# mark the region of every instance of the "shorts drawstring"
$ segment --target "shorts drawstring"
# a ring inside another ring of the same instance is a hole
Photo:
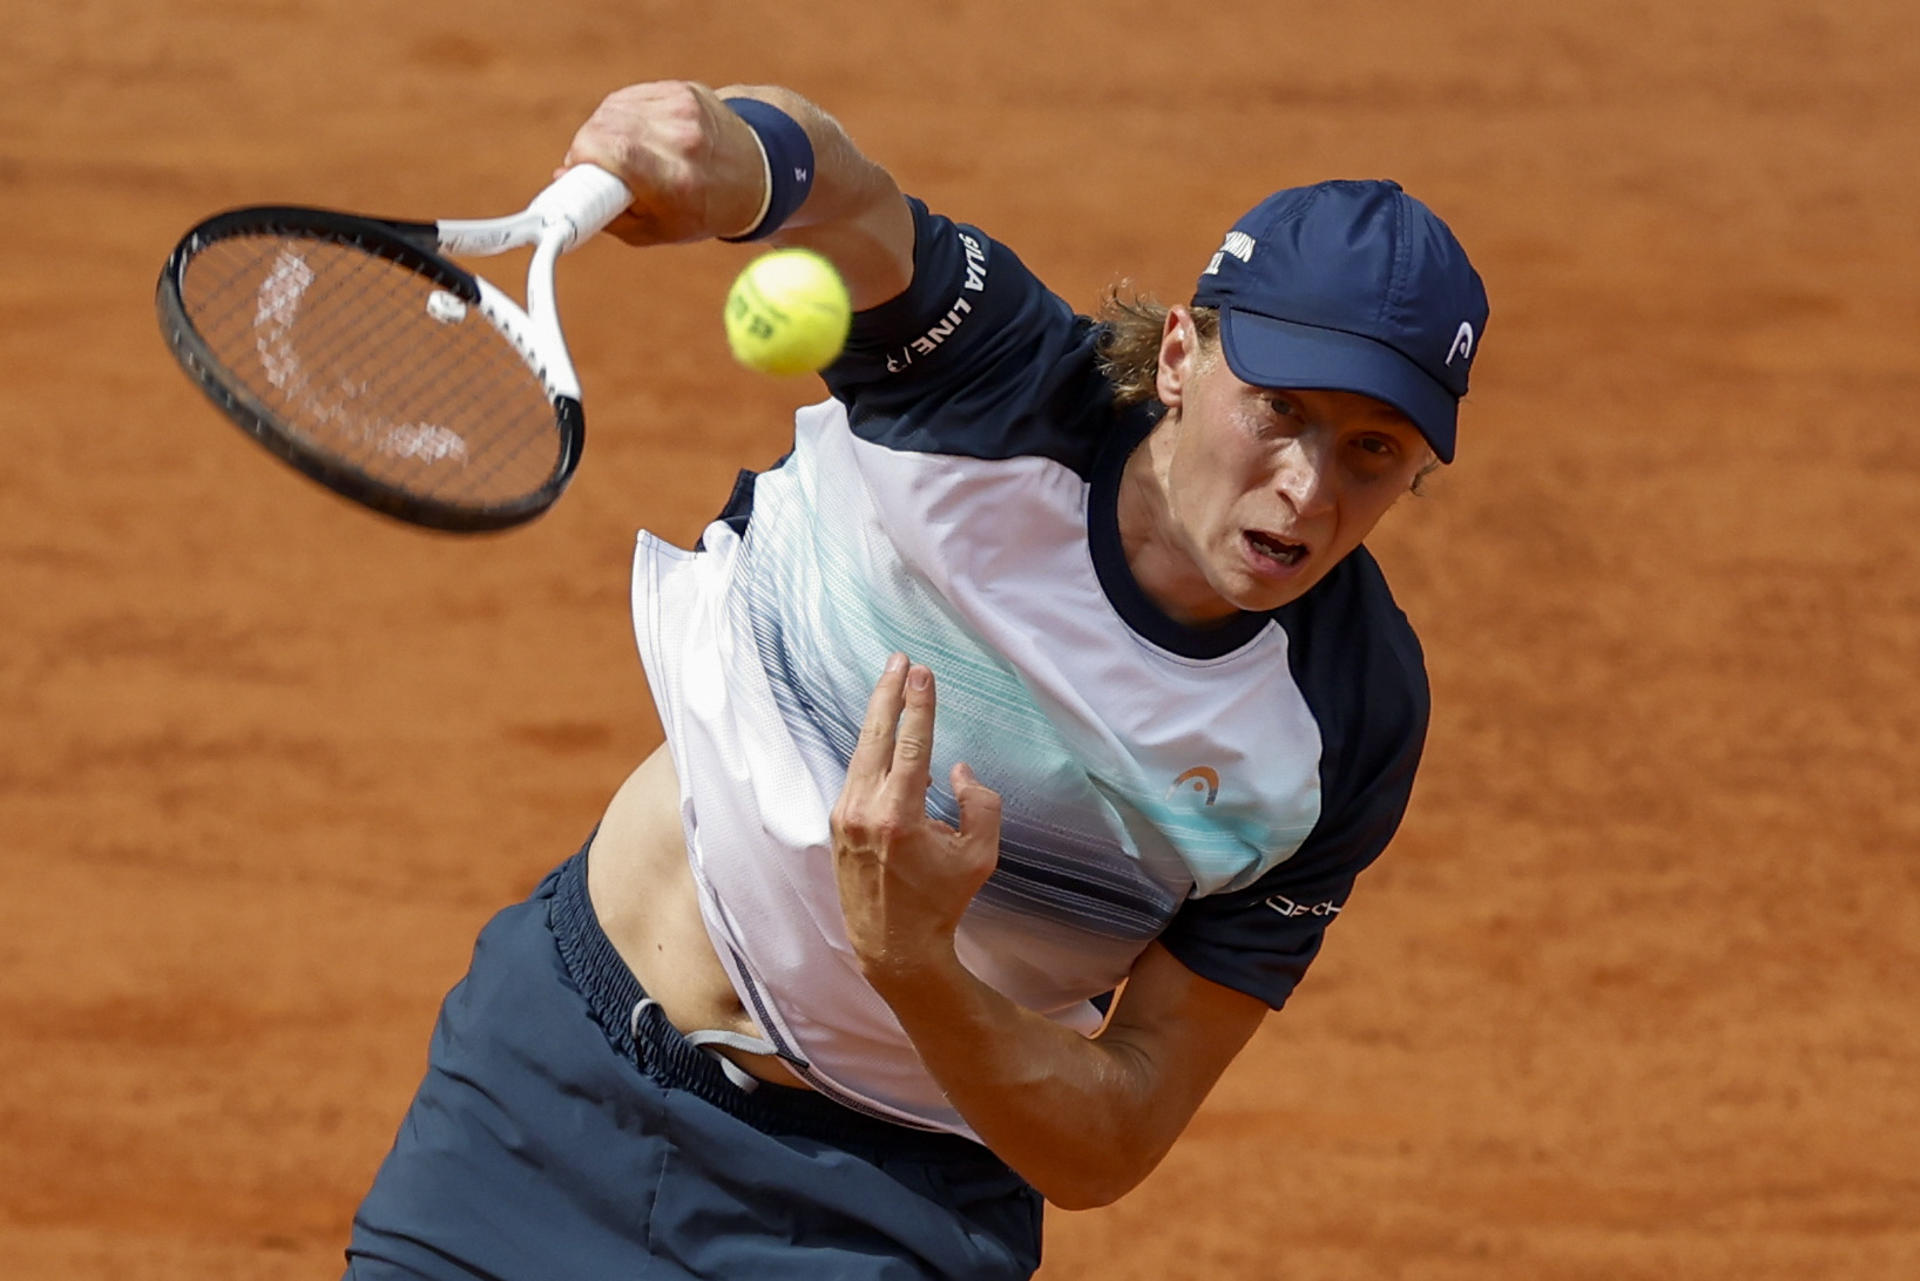
[[[762,1083],[712,1046],[726,1046],[746,1053],[774,1055],[778,1049],[770,1041],[741,1033],[716,1029],[701,1029],[682,1033],[687,1044],[703,1050],[713,1058],[729,1081],[742,1092],[751,1093]],[[630,1015],[629,1032],[637,1047],[642,1043],[639,1029],[642,1016],[648,1008],[659,1009],[659,1002],[648,995],[636,1002]]]

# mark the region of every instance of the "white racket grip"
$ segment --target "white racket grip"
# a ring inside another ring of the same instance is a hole
[[[570,223],[571,229],[560,242],[562,251],[570,250],[602,229],[632,203],[632,192],[618,177],[598,165],[582,164],[570,169],[538,195],[530,204],[528,211],[538,216],[549,234],[556,223]]]

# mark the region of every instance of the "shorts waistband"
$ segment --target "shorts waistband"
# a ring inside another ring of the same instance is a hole
[[[868,1155],[939,1162],[1004,1164],[983,1146],[959,1135],[913,1129],[856,1112],[815,1091],[766,1083],[749,1093],[733,1085],[711,1054],[689,1043],[651,1001],[637,1018],[633,1012],[648,996],[600,926],[587,894],[587,846],[552,872],[542,889],[552,895],[548,920],[565,967],[612,1045],[662,1087],[688,1092],[765,1133],[806,1137]]]

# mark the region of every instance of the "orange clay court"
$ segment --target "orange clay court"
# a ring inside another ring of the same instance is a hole
[[[420,2],[11,4],[0,75],[0,409],[7,452],[0,487],[0,1274],[14,1281],[338,1278],[348,1222],[419,1076],[434,1011],[486,918],[579,844],[622,776],[659,738],[626,617],[628,559],[638,526],[690,544],[741,466],[769,465],[817,384],[755,377],[728,362],[719,304],[746,251],[718,245],[640,254],[604,239],[562,264],[559,286],[592,422],[585,465],[560,506],[525,531],[464,541],[386,523],[297,478],[216,416],[169,361],[151,313],[154,276],[176,236],[215,208],[277,200],[429,218],[511,212],[544,183],[576,126],[607,90],[647,77],[786,82],[818,98],[914,193],[997,234],[1078,306],[1118,279],[1182,301],[1230,218],[1271,188],[1330,177],[1396,177],[1450,220],[1489,282],[1494,314],[1454,466],[1372,541],[1427,647],[1436,707],[1426,766],[1400,839],[1362,884],[1294,1003],[1265,1026],[1159,1172],[1111,1210],[1052,1216],[1043,1280],[1766,1281],[1920,1277],[1920,239],[1919,14],[1909,0],[1494,3],[1029,4],[967,0],[936,6]],[[520,259],[482,268],[517,292]]]

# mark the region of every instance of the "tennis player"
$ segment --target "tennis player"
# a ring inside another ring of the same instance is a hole
[[[644,246],[719,237],[812,247],[839,265],[858,309],[851,338],[778,465],[742,481],[693,551],[642,534],[633,571],[633,625],[667,740],[622,786],[587,845],[487,926],[435,1029],[426,1077],[354,1225],[348,1272],[354,1278],[1019,1278],[1039,1266],[1042,1201],[1083,1208],[1112,1202],[1153,1170],[1269,1010],[1281,1008],[1405,811],[1429,716],[1421,649],[1362,540],[1428,468],[1454,458],[1457,413],[1488,317],[1481,280],[1441,219],[1390,181],[1337,181],[1275,192],[1195,246],[1197,285],[1190,303],[1111,302],[1097,319],[1077,314],[991,236],[909,199],[824,113],[785,89],[660,83],[612,93],[579,131],[565,160],[608,166],[637,193],[614,234]]]

